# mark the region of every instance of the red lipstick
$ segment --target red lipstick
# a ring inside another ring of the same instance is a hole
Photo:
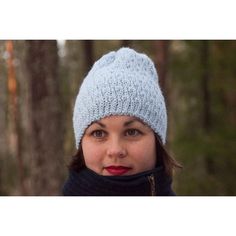
[[[115,175],[122,175],[129,171],[131,168],[122,166],[107,166],[109,167],[105,167],[105,168],[110,174]]]

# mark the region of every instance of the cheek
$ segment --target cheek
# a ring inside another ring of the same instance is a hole
[[[82,147],[85,163],[86,166],[97,173],[100,173],[101,171],[101,165],[103,158],[104,155],[102,150],[101,145],[95,145],[91,142],[85,141],[87,140],[82,140]]]
[[[151,137],[144,140],[137,145],[133,146],[131,150],[130,150],[132,154],[131,154],[138,168],[143,171],[146,170],[148,170],[154,168],[156,163],[156,151],[155,138],[153,137]]]

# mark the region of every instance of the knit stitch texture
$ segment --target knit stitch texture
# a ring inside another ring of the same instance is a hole
[[[138,53],[132,49],[128,48],[122,48],[117,51],[113,51],[103,56],[97,61],[95,63],[83,81],[76,99],[73,116],[73,124],[76,142],[76,147],[79,148],[81,139],[87,127],[93,122],[105,117],[112,115],[125,115],[134,116],[140,119],[151,127],[155,133],[159,136],[163,144],[165,144],[167,127],[167,113],[164,98],[158,83],[158,76],[154,64],[150,58],[144,54]]]

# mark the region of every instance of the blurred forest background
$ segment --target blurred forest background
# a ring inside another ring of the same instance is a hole
[[[202,40],[192,41],[172,40],[91,40],[63,41],[25,41],[21,40],[13,41],[0,41],[0,195],[60,195],[63,184],[67,176],[67,166],[71,157],[76,152],[72,124],[72,115],[75,99],[82,81],[94,62],[104,54],[111,50],[116,50],[123,46],[131,47],[150,56],[156,64],[162,89],[166,98],[168,114],[168,135],[167,150],[185,167],[180,171],[175,172],[173,186],[178,195],[211,195],[236,195],[236,41]]]

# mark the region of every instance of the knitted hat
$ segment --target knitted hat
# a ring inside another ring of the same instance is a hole
[[[112,115],[125,115],[134,116],[140,119],[151,127],[156,134],[160,137],[163,144],[165,143],[167,126],[167,116],[165,102],[162,93],[158,84],[158,76],[152,60],[144,54],[138,53],[132,49],[128,48],[122,48],[117,51],[113,51],[103,56],[97,61],[95,63],[84,80],[80,88],[75,104],[73,118],[73,124],[76,142],[76,146],[78,149],[82,137],[87,127],[93,122],[105,117]]]

